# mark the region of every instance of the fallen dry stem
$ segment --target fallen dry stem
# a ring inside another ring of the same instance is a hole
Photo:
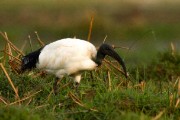
[[[48,102],[49,101],[51,96],[54,91],[53,89],[52,89],[47,98]]]
[[[28,41],[26,39],[20,48],[21,51],[23,51],[26,46],[26,45]]]
[[[176,103],[175,108],[178,108],[178,106],[180,102],[180,98],[178,98]]]
[[[107,38],[107,35],[106,35],[103,41],[104,44]]]
[[[7,51],[9,54],[9,60],[12,60],[12,56],[11,58],[12,54],[12,51],[9,43],[7,43],[7,47],[8,47]]]
[[[5,66],[6,62],[6,53],[4,53],[3,59],[3,63]],[[7,47],[7,41],[4,47],[4,51],[6,51]]]
[[[127,49],[125,50],[130,50],[130,48],[129,47],[125,47],[112,45],[112,46],[114,49],[118,48]]]
[[[160,119],[163,114],[164,114],[165,110],[162,111],[158,113],[160,114],[156,115],[153,119],[152,117],[152,120],[156,120]]]
[[[8,62],[14,72],[18,74],[20,71],[21,60],[17,57],[13,56],[12,54],[7,52],[8,51],[1,50],[3,51],[0,51],[1,52],[4,52],[4,55],[8,55],[9,57],[9,61]]]
[[[0,95],[0,99],[6,106],[8,104]]]
[[[178,82],[178,90],[177,94],[178,98],[176,102],[175,108],[178,108],[179,102],[180,104],[180,78],[179,80],[180,77],[177,78]]]
[[[26,107],[27,106],[31,103],[32,99],[33,98],[29,99],[30,100],[26,103]]]
[[[62,112],[64,113],[58,113],[61,114],[73,114],[82,113],[86,113],[90,111],[88,110],[84,110],[82,111],[77,111],[65,112],[66,113]]]
[[[117,70],[124,75],[126,74],[120,69],[113,64],[109,61],[106,59],[104,59],[105,62],[112,66]]]
[[[180,98],[180,77],[178,77],[178,95]]]
[[[90,23],[88,36],[87,40],[90,41],[91,37],[92,29],[94,18],[95,17],[91,17],[91,19]]]
[[[32,42],[30,34],[28,37],[31,50],[31,53],[33,51],[32,46]]]
[[[69,95],[74,102],[80,106],[90,110],[93,111],[98,112],[98,110],[91,108],[86,107],[83,103],[82,105],[82,103],[75,95],[70,92],[69,91]]]
[[[18,62],[14,60],[11,60],[8,62],[11,67],[12,71],[13,71],[17,74],[21,73],[21,67],[19,62],[18,64]]]
[[[171,53],[174,57],[175,53],[175,47],[173,43],[171,41]]]
[[[116,87],[117,88],[119,88],[124,82],[125,81],[121,81]]]
[[[173,86],[173,88],[175,88],[179,81],[179,77],[178,77]]]
[[[139,88],[143,91],[144,91],[146,82],[144,81],[140,81],[142,82],[136,85],[134,85],[134,88]]]
[[[103,65],[112,73],[116,76],[118,76],[110,67],[109,65],[108,67],[109,63],[108,65],[106,64]]]
[[[14,56],[3,50],[1,51],[0,52],[3,52],[9,56],[15,59],[21,63],[21,60],[18,58]]]
[[[36,30],[35,32],[36,36],[39,43],[42,47],[45,46],[44,42],[42,42]]]
[[[17,101],[13,102],[7,105],[13,105],[17,103],[21,102],[34,96],[43,90],[40,90],[27,97],[21,99]]]
[[[67,83],[60,88],[60,89],[64,89],[65,88],[73,83],[72,81],[71,81]]]
[[[18,92],[13,83],[10,77],[9,76],[9,75],[4,67],[2,63],[0,63],[0,65],[8,80],[15,93],[16,97],[16,98],[21,99],[19,97]]]
[[[0,33],[3,37],[5,41],[6,39],[6,42],[10,44],[11,46],[16,52],[22,54],[20,55],[24,55],[24,53],[17,48],[6,36],[6,32],[4,35],[1,31]]]
[[[45,104],[43,105],[38,106],[34,109],[37,109],[45,107],[49,105],[50,104]]]
[[[80,100],[72,93],[70,91],[69,95],[71,98],[77,102],[79,102],[77,103],[81,106],[85,106],[83,105],[82,105]]]
[[[111,91],[112,90],[112,86],[111,81],[110,72],[108,70],[108,90]]]

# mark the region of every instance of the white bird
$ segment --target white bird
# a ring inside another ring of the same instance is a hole
[[[54,91],[56,91],[56,89],[57,81],[62,78],[66,75],[73,77],[74,80],[77,85],[80,83],[82,70],[83,71],[88,70],[92,70],[96,68],[101,65],[102,61],[105,57],[106,55],[110,56],[119,62],[123,68],[124,74],[127,78],[127,74],[125,65],[122,59],[114,50],[110,45],[106,44],[102,44],[97,51],[95,46],[89,42],[84,40],[77,39],[71,38],[68,38],[64,39],[58,40],[47,45],[42,48],[41,48],[34,52],[30,53],[22,58],[22,71],[24,71],[27,69],[37,68],[43,70],[44,70],[55,75],[57,79],[55,80],[54,87]]]

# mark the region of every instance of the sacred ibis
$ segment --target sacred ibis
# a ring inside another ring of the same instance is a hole
[[[75,83],[79,85],[81,78],[81,72],[87,70],[92,70],[96,68],[101,65],[102,61],[105,57],[107,55],[113,58],[119,62],[123,68],[124,74],[127,77],[126,67],[121,57],[114,50],[110,45],[106,44],[102,44],[97,51],[94,45],[87,41],[78,39],[71,38],[68,38],[64,39],[58,40],[47,45],[33,52],[28,54],[22,58],[22,66],[21,68],[23,72],[27,69],[37,68],[43,70],[44,70],[55,75],[56,79],[54,85],[54,92],[56,92],[57,87],[57,81],[62,78],[65,74],[66,75],[73,77]]]

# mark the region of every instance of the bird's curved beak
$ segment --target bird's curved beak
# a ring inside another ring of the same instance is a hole
[[[125,77],[127,78],[128,75],[127,74],[126,68],[125,64],[123,60],[118,54],[116,51],[115,52],[113,48],[111,49],[110,49],[107,51],[106,52],[107,55],[113,58],[117,61],[119,62],[123,69]]]

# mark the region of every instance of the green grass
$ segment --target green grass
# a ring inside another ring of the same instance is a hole
[[[73,89],[73,85],[71,84],[65,87],[63,86],[67,83],[72,80],[68,77],[65,77],[59,85],[60,89],[58,95],[50,94],[52,90],[52,86],[54,81],[54,76],[48,75],[44,77],[33,77],[37,72],[36,70],[32,72],[27,72],[23,74],[19,75],[9,72],[10,76],[13,80],[14,84],[18,89],[19,95],[21,99],[27,97],[40,90],[40,92],[31,97],[26,100],[22,101],[20,106],[19,103],[12,105],[5,105],[1,101],[0,108],[0,118],[5,119],[11,120],[15,118],[20,119],[28,120],[29,119],[37,120],[42,119],[48,120],[50,119],[54,120],[59,119],[89,119],[87,120],[96,119],[105,119],[109,120],[113,119],[136,120],[150,120],[163,111],[163,113],[160,119],[164,120],[180,119],[179,112],[180,114],[180,109],[175,107],[176,101],[178,97],[177,94],[177,85],[174,86],[175,82],[178,78],[179,74],[179,70],[180,58],[179,53],[171,54],[171,52],[161,53],[158,59],[145,67],[138,66],[131,68],[129,68],[130,78],[126,79],[119,73],[115,70],[111,69],[110,73],[111,83],[111,90],[109,89],[107,71],[108,70],[104,65],[97,71],[92,73],[92,78],[90,72],[87,71],[83,73],[81,84],[78,90]],[[14,95],[15,95],[7,79],[1,70],[0,73],[0,78],[1,82],[0,91],[0,96],[9,104],[17,100]],[[76,98],[80,100],[78,104],[71,96],[72,93]],[[141,82],[145,83],[145,87],[138,86]],[[170,95],[175,95],[171,102]],[[160,74],[161,72],[165,72],[165,74]],[[157,68],[161,65],[160,69]]]

